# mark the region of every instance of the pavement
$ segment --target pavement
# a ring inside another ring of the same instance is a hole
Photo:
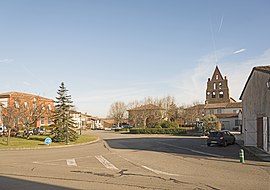
[[[256,157],[260,160],[266,162],[270,162],[270,154],[259,148],[252,146],[244,146],[244,144],[242,140],[237,140],[236,143],[242,147],[245,151],[247,151]]]
[[[270,154],[261,149],[257,147],[251,146],[244,146],[244,143],[242,134],[239,132],[234,132],[233,134],[235,135],[236,139],[236,143],[240,146],[246,151],[247,151],[254,156],[260,160],[266,162],[270,162]],[[194,133],[191,135],[197,136],[201,136],[202,138],[202,134],[200,133]]]

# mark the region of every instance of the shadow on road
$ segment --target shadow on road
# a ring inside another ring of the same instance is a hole
[[[72,190],[69,188],[63,187],[47,184],[36,182],[25,180],[9,177],[4,176],[0,176],[0,189],[4,189],[9,190],[7,189],[14,190],[20,190],[24,189],[31,190],[37,190],[35,189],[42,190]]]
[[[239,160],[239,154],[241,147],[236,144],[225,147],[219,146],[213,146],[207,147],[205,138],[197,138],[185,137],[177,138],[170,137],[172,138],[156,137],[143,137],[141,138],[132,138],[110,139],[105,139],[106,143],[113,149],[128,149],[135,150],[154,151],[158,152],[171,153],[176,155],[180,155],[184,157],[194,157],[213,158],[217,158],[222,159],[226,158]],[[257,158],[245,151],[245,160],[259,161]]]

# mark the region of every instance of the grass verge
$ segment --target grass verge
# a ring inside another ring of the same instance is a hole
[[[44,142],[45,139],[50,136],[44,136],[34,135],[29,137],[31,138],[27,140],[27,139],[19,137],[11,137],[10,140],[10,144],[8,147],[7,142],[7,137],[0,137],[0,149],[7,149],[12,148],[10,149],[19,148],[33,148],[52,147],[65,145],[65,142],[53,142],[49,145],[46,145]],[[69,143],[70,145],[77,144],[85,143],[94,141],[99,137],[88,135],[80,135],[77,141],[75,142],[71,142]]]

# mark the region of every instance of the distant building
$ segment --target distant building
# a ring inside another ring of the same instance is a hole
[[[86,114],[86,113],[84,114],[80,112],[76,111],[71,111],[70,114],[75,124],[75,126],[73,127],[80,128],[87,128],[88,125],[90,128],[91,124],[91,120],[92,116]]]
[[[270,65],[266,66],[258,66],[253,68],[250,74],[240,97],[243,103],[243,128],[242,132],[244,133],[244,146],[254,146],[262,149],[270,153],[270,127],[269,123],[270,113]]]
[[[102,120],[104,128],[112,128],[114,124],[115,126],[116,124],[114,119],[106,118],[108,119],[104,119]]]
[[[52,119],[54,107],[54,100],[36,95],[18,92],[9,92],[5,93],[0,93],[0,104],[2,104],[1,118],[0,122],[4,125],[11,127],[23,127],[26,122],[36,121],[32,124],[32,127],[36,127],[47,126],[53,123]]]
[[[188,122],[185,123],[189,124],[194,123],[199,120],[199,118],[203,117],[204,115],[211,114],[215,115],[221,123],[222,129],[237,131],[241,131],[242,119],[242,102],[237,102],[232,98],[230,97],[227,76],[223,77],[217,65],[211,78],[208,78],[207,84],[206,95],[206,99],[205,104],[199,104],[185,109],[187,113]]]
[[[162,119],[166,118],[165,117],[165,109],[155,105],[151,104],[146,104],[148,105],[143,105],[126,111],[128,111],[128,117],[129,121],[128,121],[131,126],[138,127],[146,126],[149,127],[153,127],[155,123],[156,123]]]

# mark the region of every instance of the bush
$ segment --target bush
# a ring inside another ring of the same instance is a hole
[[[178,128],[179,127],[177,123],[175,122],[165,121],[161,121],[160,124],[159,122],[157,126],[156,124],[156,128],[161,128],[159,127],[164,128]]]
[[[203,117],[202,120],[204,129],[205,130],[203,131],[208,133],[212,131],[220,130],[221,127],[219,122],[216,116],[214,115],[207,115]]]
[[[132,128],[131,130],[130,128],[130,133],[133,134],[186,134],[186,130],[181,129],[177,128]]]

